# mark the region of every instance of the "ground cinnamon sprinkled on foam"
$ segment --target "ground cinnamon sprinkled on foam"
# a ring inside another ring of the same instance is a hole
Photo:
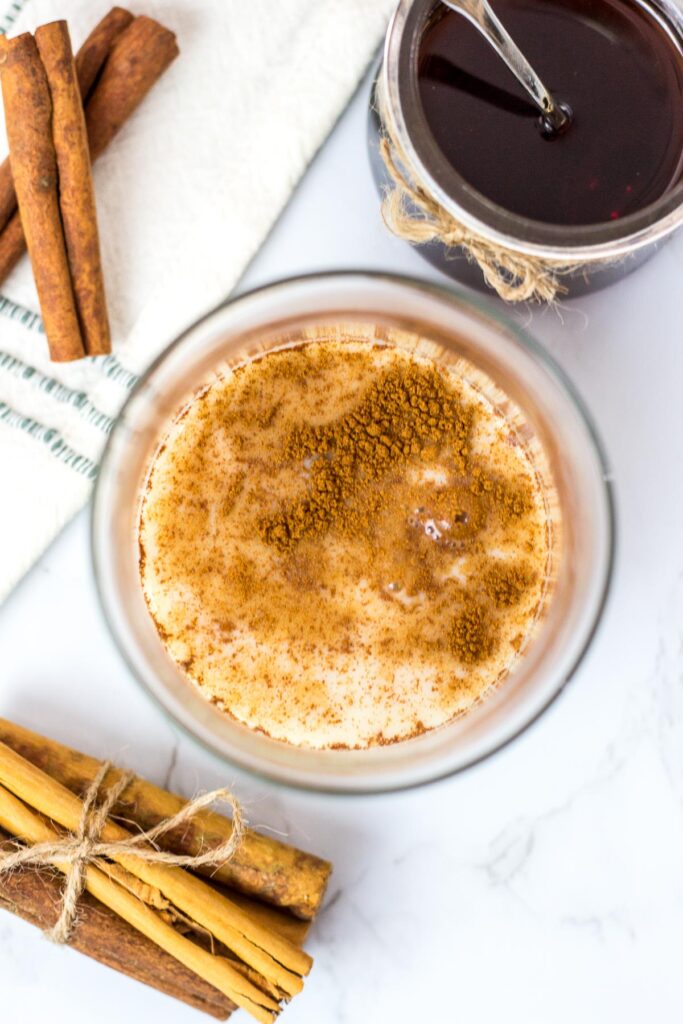
[[[459,660],[467,665],[472,665],[487,659],[494,651],[497,643],[495,623],[491,618],[486,608],[474,601],[467,600],[454,619],[448,637],[450,649]]]
[[[310,483],[305,497],[288,504],[273,516],[261,520],[259,526],[263,540],[284,552],[303,538],[320,535],[332,527],[355,534],[368,530],[387,496],[381,489],[372,486],[412,460],[428,462],[447,443],[451,457],[462,473],[466,472],[467,444],[472,418],[470,410],[464,410],[434,366],[407,364],[385,370],[350,413],[322,426],[294,427],[285,445],[283,461],[298,462],[313,460]]]
[[[484,588],[486,593],[498,607],[509,607],[518,603],[533,582],[533,574],[524,563],[516,563],[512,564],[493,564],[486,572],[484,579]]]
[[[214,385],[189,408],[170,433],[151,473],[141,521],[142,576],[147,602],[170,652],[215,704],[252,727],[293,743],[313,746],[362,747],[419,734],[466,710],[501,677],[531,627],[541,601],[547,542],[542,503],[525,450],[511,439],[509,424],[466,383],[432,363],[390,348],[359,343],[320,342],[266,356]]]

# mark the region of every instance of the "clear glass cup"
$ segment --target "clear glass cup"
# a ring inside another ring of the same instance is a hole
[[[351,272],[318,275],[279,282],[226,303],[185,332],[143,376],[120,414],[105,452],[93,502],[92,543],[97,584],[108,625],[132,672],[172,719],[222,758],[285,784],[332,791],[369,792],[404,788],[447,776],[483,759],[519,734],[547,708],[576,670],[594,634],[606,598],[612,567],[614,528],[609,476],[598,438],[583,405],[562,372],[531,338],[486,304],[424,282],[389,275]],[[253,731],[212,706],[167,653],[146,606],[139,576],[138,526],[141,501],[151,463],[173,417],[227,366],[301,339],[301,331],[341,325],[371,326],[377,340],[411,347],[417,337],[424,352],[434,345],[445,361],[465,360],[481,370],[518,405],[547,462],[536,471],[552,477],[560,511],[553,549],[553,587],[547,610],[530,644],[502,684],[467,714],[415,738],[365,750],[318,750],[294,747]]]

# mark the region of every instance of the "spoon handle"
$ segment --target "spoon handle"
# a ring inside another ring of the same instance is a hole
[[[487,0],[443,0],[446,6],[463,15],[480,31],[499,54],[512,72],[530,95],[552,128],[558,129],[565,123],[566,115],[554,99],[498,18]]]

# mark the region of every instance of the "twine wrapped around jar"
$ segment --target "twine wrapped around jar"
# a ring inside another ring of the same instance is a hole
[[[526,302],[552,303],[568,291],[561,279],[587,268],[586,264],[568,263],[520,253],[490,241],[463,224],[440,204],[408,171],[409,164],[390,132],[390,121],[385,112],[380,81],[377,85],[375,99],[382,127],[378,148],[390,183],[386,186],[381,208],[384,222],[394,235],[416,245],[439,242],[448,250],[460,249],[468,260],[478,266],[486,282],[504,301],[512,303]]]

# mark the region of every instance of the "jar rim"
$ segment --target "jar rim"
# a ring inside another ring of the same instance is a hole
[[[530,219],[501,207],[476,190],[455,170],[439,148],[427,124],[419,95],[416,73],[417,48],[435,6],[434,0],[400,0],[387,33],[379,82],[382,108],[380,114],[411,179],[433,197],[443,209],[462,225],[491,243],[525,255],[569,264],[620,259],[671,234],[683,224],[683,179],[672,189],[647,206],[618,220],[588,225],[556,225]],[[651,11],[678,44],[683,61],[683,10],[672,0],[638,0],[639,4]]]

